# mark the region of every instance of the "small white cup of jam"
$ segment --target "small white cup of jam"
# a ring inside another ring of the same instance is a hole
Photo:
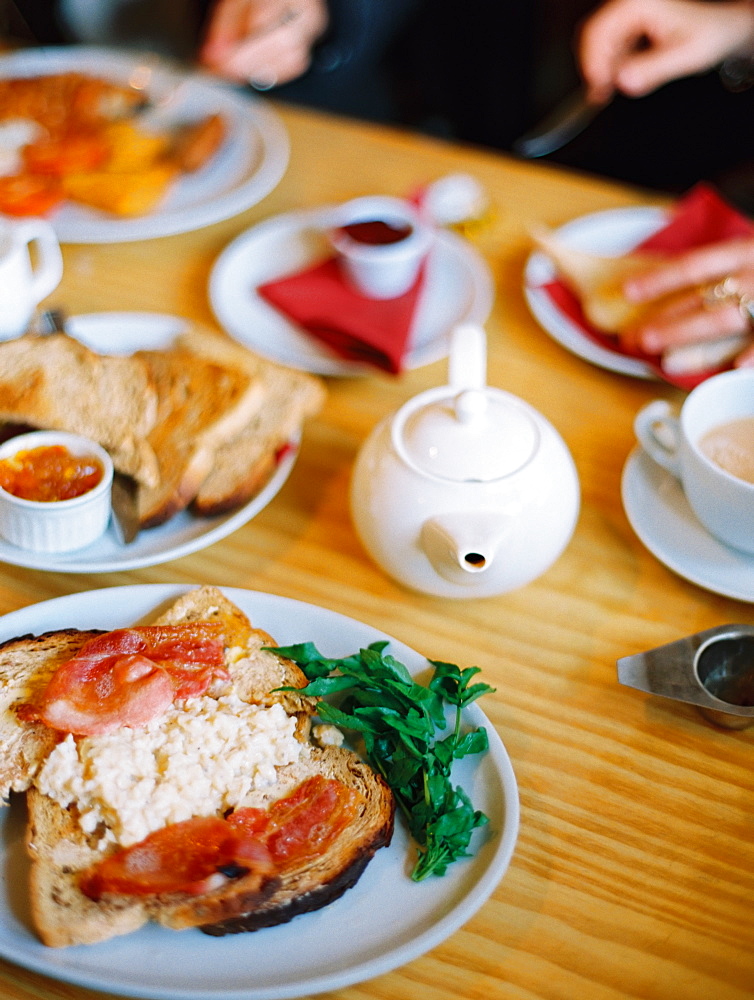
[[[0,446],[0,535],[12,544],[30,551],[56,553],[81,549],[95,541],[106,531],[111,513],[112,459],[100,445],[89,439],[63,431],[36,431],[10,438]]]
[[[343,272],[350,284],[363,295],[377,299],[395,298],[407,292],[417,280],[419,270],[429,251],[433,237],[433,228],[422,219],[418,210],[410,202],[388,196],[365,196],[345,203],[336,208],[330,220],[330,242],[337,255]]]

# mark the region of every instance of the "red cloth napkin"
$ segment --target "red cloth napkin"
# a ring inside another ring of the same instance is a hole
[[[259,286],[258,293],[310,334],[326,344],[340,356],[348,360],[370,364],[397,375],[402,370],[410,336],[415,309],[424,281],[424,267],[410,290],[397,298],[378,300],[362,295],[345,282],[336,258],[331,258],[295,274]]]
[[[754,235],[754,224],[730,205],[709,185],[700,183],[678,201],[667,224],[643,242],[636,249],[672,254],[722,240]],[[642,360],[662,378],[682,389],[690,389],[721,369],[681,376],[664,373],[658,356],[626,351],[618,345],[616,339],[591,326],[584,316],[579,300],[561,280],[546,284],[543,288],[557,307],[592,341],[611,351]]]

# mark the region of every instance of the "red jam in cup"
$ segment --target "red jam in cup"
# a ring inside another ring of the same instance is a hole
[[[412,227],[406,223],[392,223],[377,219],[353,222],[345,225],[340,230],[356,242],[369,245],[387,245],[399,242],[411,235]]]
[[[104,470],[99,460],[92,455],[74,455],[62,445],[53,445],[19,451],[11,457],[0,460],[0,486],[7,492],[22,499],[38,502],[59,502],[80,496],[95,488],[103,478]]]

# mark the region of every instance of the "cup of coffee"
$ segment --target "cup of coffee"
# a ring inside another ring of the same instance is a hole
[[[724,543],[744,552],[754,554],[754,369],[737,369],[714,376],[701,383],[687,397],[677,416],[667,401],[655,400],[638,412],[634,425],[635,433],[641,445],[651,458],[679,479],[689,504],[699,520],[711,534]]]
[[[362,294],[370,298],[383,299],[395,298],[407,292],[414,284],[431,245],[434,230],[422,219],[418,210],[410,202],[387,196],[367,196],[353,200],[338,207],[330,220],[330,242],[337,255],[342,270],[349,283]]]
[[[0,340],[12,339],[24,333],[38,303],[57,287],[63,275],[63,263],[59,244],[52,226],[42,219],[13,220],[0,216]]]

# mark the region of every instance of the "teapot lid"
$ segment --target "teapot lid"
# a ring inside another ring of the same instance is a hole
[[[486,348],[483,331],[477,327],[465,325],[454,330],[449,367],[449,385],[427,391],[409,401],[398,414],[393,429],[394,444],[407,462],[422,473],[457,482],[489,482],[514,473],[523,467],[536,452],[539,442],[539,428],[524,403],[508,393],[485,387]]]

